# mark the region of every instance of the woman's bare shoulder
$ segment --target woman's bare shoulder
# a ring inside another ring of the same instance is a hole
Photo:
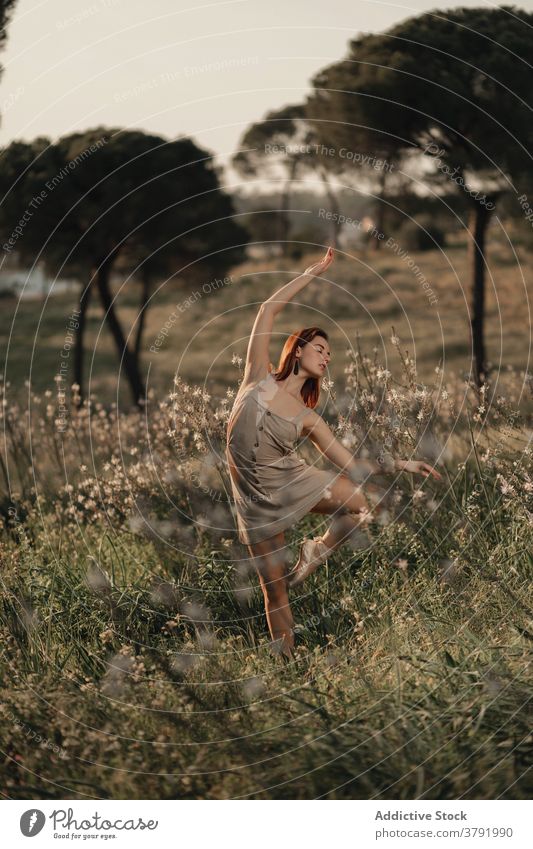
[[[246,372],[241,382],[237,391],[237,396],[240,396],[244,393],[252,389],[268,377],[269,372],[263,370],[259,372]]]

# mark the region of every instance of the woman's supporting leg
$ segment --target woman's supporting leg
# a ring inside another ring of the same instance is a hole
[[[286,581],[286,550],[284,533],[280,533],[269,539],[248,546],[258,575],[264,599],[266,616],[272,640],[278,644],[282,653],[291,658],[294,645],[294,624],[288,597]]]

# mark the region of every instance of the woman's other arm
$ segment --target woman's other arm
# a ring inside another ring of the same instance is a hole
[[[361,483],[370,475],[386,473],[387,469],[381,463],[371,460],[354,458],[350,451],[339,442],[329,427],[321,417],[313,411],[310,411],[309,416],[304,419],[303,428],[317,449],[342,471],[355,483]],[[423,461],[398,459],[394,461],[394,471],[406,471],[417,474],[421,474],[426,477],[430,475],[441,481],[441,475],[431,466]]]

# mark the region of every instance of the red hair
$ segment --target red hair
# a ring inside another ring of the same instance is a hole
[[[329,342],[328,334],[318,326],[303,328],[288,337],[284,345],[279,359],[278,366],[274,376],[278,380],[285,380],[293,371],[296,360],[296,351],[297,347],[303,347],[310,342],[317,336],[321,336]],[[304,403],[309,407],[313,408],[317,405],[320,394],[320,382],[319,378],[308,377],[305,381],[302,388],[301,393]]]

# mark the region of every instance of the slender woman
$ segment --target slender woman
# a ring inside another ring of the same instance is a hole
[[[304,328],[290,335],[284,346],[276,372],[270,372],[269,345],[274,319],[292,298],[329,267],[333,260],[333,251],[330,247],[322,260],[279,289],[260,306],[250,336],[244,373],[228,422],[226,452],[235,506],[239,540],[248,547],[261,584],[270,634],[282,653],[291,657],[294,644],[293,622],[287,590],[296,586],[325,561],[327,556],[344,542],[356,527],[383,508],[372,485],[361,486],[362,474],[384,473],[379,464],[356,458],[338,441],[326,423],[314,410],[319,398],[321,380],[332,357],[327,333],[317,326]],[[335,517],[323,536],[302,541],[298,562],[287,575],[285,556],[285,531],[309,513],[331,514]],[[307,464],[295,454],[295,444],[303,436],[308,437],[318,450],[341,471],[321,470]],[[394,460],[394,469],[442,478],[433,467],[422,461]]]

